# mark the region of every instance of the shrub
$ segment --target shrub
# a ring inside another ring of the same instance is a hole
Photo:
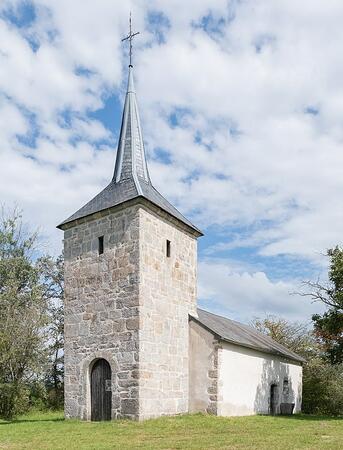
[[[46,400],[47,407],[53,410],[58,410],[63,409],[64,403],[64,397],[63,384],[62,384],[59,389],[52,389],[48,390],[47,397],[47,402]]]
[[[24,413],[28,411],[29,407],[29,389],[25,385],[16,383],[2,383],[0,386],[0,417],[4,419],[11,419],[16,416]]]
[[[318,359],[315,359],[305,364],[303,378],[303,401],[302,408],[304,413],[319,414],[339,415],[343,414],[343,365],[338,365],[332,366]]]
[[[46,388],[44,383],[40,381],[35,381],[30,384],[29,388],[30,392],[29,393],[29,402],[30,408],[33,408],[39,410],[43,410],[47,409],[47,393]]]

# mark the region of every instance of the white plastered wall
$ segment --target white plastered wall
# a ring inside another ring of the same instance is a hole
[[[219,381],[218,385],[220,401],[218,403],[217,415],[228,416],[266,414],[270,412],[270,387],[273,383],[278,385],[278,405],[282,402],[295,403],[294,412],[300,412],[301,408],[302,378],[302,366],[296,362],[243,347],[223,342],[218,357]],[[289,395],[283,394],[283,382],[286,377],[288,379],[289,389]]]

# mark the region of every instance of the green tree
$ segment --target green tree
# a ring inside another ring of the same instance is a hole
[[[321,343],[324,355],[331,364],[343,364],[343,249],[337,246],[327,251],[327,255],[330,260],[328,275],[328,280],[325,285],[319,281],[307,281],[302,283],[307,290],[299,295],[311,297],[313,301],[318,301],[324,304],[327,309],[323,314],[315,314],[312,318],[314,325],[314,330],[319,342]]]
[[[49,406],[56,408],[62,407],[63,403],[64,386],[63,382],[64,372],[63,352],[64,340],[64,309],[63,305],[64,289],[64,261],[63,254],[56,258],[49,256],[44,256],[38,260],[38,264],[44,289],[44,296],[47,300],[49,321],[48,330],[49,337],[48,344],[48,356],[47,369],[45,373],[45,381],[48,394],[47,402]]]
[[[34,260],[35,245],[37,241],[37,234],[25,231],[20,213],[15,210],[11,215],[3,212],[0,221],[0,415],[4,417],[10,417],[25,410],[28,406],[28,395],[27,382],[35,378],[44,365],[45,352],[44,345],[45,337],[44,328],[47,324],[47,303],[43,293],[43,287],[41,282],[39,269]]]
[[[307,359],[314,357],[318,354],[318,346],[312,331],[307,325],[299,322],[290,322],[285,319],[277,317],[269,314],[266,318],[255,318],[251,324],[259,331],[269,336],[273,339],[299,355]]]
[[[343,366],[338,364],[332,365],[319,358],[308,361],[304,366],[303,373],[303,398],[302,409],[304,413],[320,414],[339,415],[343,415]]]

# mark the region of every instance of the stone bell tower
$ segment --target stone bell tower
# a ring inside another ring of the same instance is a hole
[[[203,234],[165,199],[151,184],[145,154],[133,80],[133,68],[130,64],[126,95],[113,179],[107,187],[58,227],[64,231],[65,281],[65,417],[99,420],[122,417],[139,419],[188,412],[188,322],[189,314],[196,315],[196,290],[197,238]]]

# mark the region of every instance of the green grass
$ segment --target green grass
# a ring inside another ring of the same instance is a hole
[[[32,413],[13,421],[0,421],[0,449],[28,449],[32,450],[49,449],[131,449],[260,449],[286,450],[295,449],[343,449],[343,418],[318,417],[301,415],[288,417],[252,416],[248,417],[224,418],[202,415],[189,415],[161,418],[140,423],[127,421],[99,422],[83,422],[72,420],[64,420],[61,412],[55,413]]]

